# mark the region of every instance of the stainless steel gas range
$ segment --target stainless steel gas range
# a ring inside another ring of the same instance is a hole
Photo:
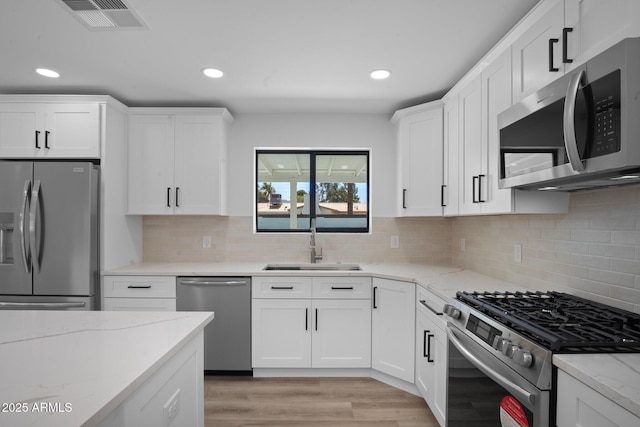
[[[553,353],[605,353],[640,352],[640,315],[560,292],[458,292],[454,303],[445,305],[444,309],[448,322],[447,328],[449,357],[448,372],[447,427],[477,426],[530,427],[547,427],[555,425],[555,392],[556,371],[552,364]]]

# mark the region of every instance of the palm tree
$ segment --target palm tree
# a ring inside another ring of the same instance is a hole
[[[275,190],[272,184],[267,182],[263,182],[261,187],[259,189],[259,196],[260,202],[268,202],[269,200],[269,195],[275,193]]]

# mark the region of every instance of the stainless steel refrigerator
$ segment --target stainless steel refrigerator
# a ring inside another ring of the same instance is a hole
[[[99,167],[90,162],[16,161],[0,161],[0,309],[65,309],[90,310],[98,308],[99,259],[98,242]]]

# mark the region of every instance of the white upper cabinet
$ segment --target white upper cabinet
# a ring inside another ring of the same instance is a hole
[[[100,153],[104,104],[96,102],[13,102],[15,95],[10,102],[5,102],[6,97],[0,97],[0,158],[29,158],[36,159],[59,158],[100,158]]]
[[[459,96],[459,154],[460,158],[459,169],[460,180],[459,185],[459,214],[473,214],[481,212],[481,202],[484,202],[486,195],[483,190],[486,186],[486,169],[483,165],[482,128],[482,96],[480,75],[462,90]]]
[[[564,72],[564,65],[562,61],[563,48],[562,39],[564,20],[564,2],[560,0],[552,0],[540,6],[548,8],[547,12],[524,32],[522,36],[512,44],[513,60],[513,101],[517,102],[530,94],[561,76]]]
[[[441,216],[443,211],[442,202],[443,186],[442,178],[443,170],[443,111],[441,102],[437,101],[398,111],[393,115],[392,122],[396,123],[398,155],[398,171],[399,187],[398,216]]]
[[[564,7],[565,28],[571,29],[566,38],[568,57],[572,62],[567,64],[567,71],[582,63],[625,38],[640,36],[640,2],[636,0],[565,0]]]
[[[550,0],[539,3],[539,9],[542,14],[534,23],[527,27],[523,33],[512,45],[513,55],[513,92],[515,103],[542,87],[611,46],[625,38],[640,36],[640,22],[637,18],[640,14],[640,3],[636,0]]]
[[[459,107],[458,98],[456,95],[444,105],[444,131],[443,154],[443,214],[447,216],[458,215],[459,211]]]
[[[130,214],[197,214],[226,215],[227,127],[232,118],[225,109],[191,109],[187,112],[178,112],[167,109],[132,109],[129,118],[129,206],[128,210]]]

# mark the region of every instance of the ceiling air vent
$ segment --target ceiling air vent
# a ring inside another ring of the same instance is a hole
[[[148,27],[136,12],[132,8],[128,6],[124,0],[58,0],[72,15],[88,28],[92,30],[142,29],[147,29]]]

